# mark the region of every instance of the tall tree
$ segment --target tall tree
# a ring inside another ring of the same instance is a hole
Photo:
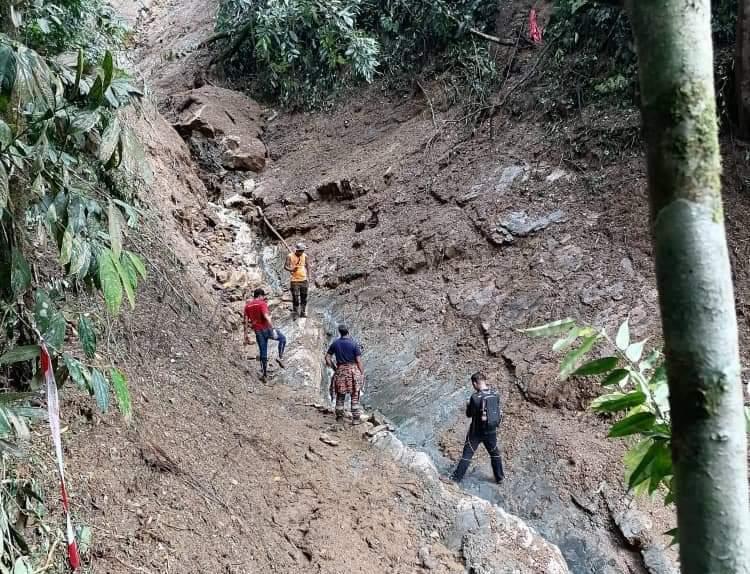
[[[744,139],[750,138],[750,0],[738,0],[737,11],[736,38],[735,73],[735,94],[738,130],[738,135]]]
[[[673,455],[682,573],[687,574],[750,574],[750,504],[748,496],[747,442],[744,425],[737,331],[730,266],[724,228],[720,184],[721,173],[715,100],[709,0],[626,0],[637,47],[642,101],[642,116],[647,149],[652,232],[669,383],[673,430]]]

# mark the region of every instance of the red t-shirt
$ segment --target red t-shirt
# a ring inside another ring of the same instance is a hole
[[[270,315],[269,309],[266,301],[262,299],[253,299],[246,303],[244,311],[244,316],[251,322],[253,330],[256,332],[271,328],[271,324],[264,318],[264,313]]]

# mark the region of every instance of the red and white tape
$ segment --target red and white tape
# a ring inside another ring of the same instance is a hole
[[[50,355],[43,342],[41,346],[41,366],[45,379],[47,390],[48,414],[51,432],[53,440],[59,475],[63,508],[66,516],[66,533],[69,563],[74,572],[80,567],[80,558],[77,543],[73,529],[69,506],[69,501],[65,483],[59,407],[59,399]]]

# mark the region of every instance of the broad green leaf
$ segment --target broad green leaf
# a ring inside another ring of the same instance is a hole
[[[6,168],[2,161],[0,161],[0,210],[6,208],[9,202],[10,198],[9,177]]]
[[[131,262],[133,266],[144,281],[147,277],[147,271],[145,266],[141,259],[134,253],[128,251],[126,253]]]
[[[575,326],[575,321],[570,318],[559,320],[535,327],[520,330],[520,332],[532,337],[545,337],[565,333]]]
[[[99,272],[99,277],[102,290],[108,309],[114,316],[119,312],[122,302],[123,292],[122,283],[119,274],[115,265],[112,250],[106,249],[100,253],[98,260]]]
[[[644,340],[639,342],[629,345],[625,351],[626,356],[631,362],[636,363],[640,360],[645,344],[648,340]]]
[[[573,344],[580,335],[580,328],[574,327],[568,332],[566,336],[559,339],[555,342],[552,348],[553,352],[558,352],[563,350]]]
[[[32,184],[31,190],[34,195],[40,198],[44,197],[46,192],[46,183],[43,177],[40,172],[35,178]]]
[[[91,387],[91,375],[87,368],[76,359],[65,353],[63,353],[62,357],[65,364],[68,369],[70,377],[78,388],[88,391],[93,394],[93,390]]]
[[[638,442],[625,456],[626,473],[626,477],[630,490],[645,481],[648,467],[651,463],[661,447],[658,441],[647,439]]]
[[[623,383],[629,378],[630,374],[628,370],[624,369],[616,369],[610,373],[601,381],[601,385],[604,386],[618,385],[623,386]]]
[[[12,48],[5,44],[0,44],[0,93],[4,96],[10,96],[15,84],[17,69],[16,57]]]
[[[138,273],[134,266],[130,257],[124,252],[122,257],[120,261],[122,269],[127,276],[128,281],[132,285],[133,289],[136,289],[138,285]]]
[[[117,262],[120,260],[122,252],[122,216],[117,207],[110,200],[108,207],[108,219],[109,233],[112,255],[113,253],[113,261]]]
[[[622,437],[637,433],[642,433],[652,429],[656,421],[656,417],[652,413],[646,412],[640,412],[626,418],[613,425],[608,435],[610,438]]]
[[[95,106],[99,106],[102,102],[104,94],[102,76],[97,76],[89,92],[88,96],[91,103]]]
[[[25,292],[31,285],[31,270],[26,260],[20,250],[14,247],[12,251],[11,274],[11,284],[13,293],[17,297]]]
[[[71,260],[73,241],[73,234],[68,226],[65,231],[63,235],[62,242],[60,249],[60,263],[64,266],[68,264]]]
[[[114,72],[114,65],[112,53],[108,50],[105,54],[102,65],[103,73],[104,71],[103,87],[103,91],[106,92],[109,88],[111,84]]]
[[[617,412],[641,405],[646,401],[646,395],[641,391],[632,391],[628,393],[616,393],[600,396],[591,403],[592,410],[599,412]]]
[[[561,364],[560,377],[563,380],[567,379],[576,369],[579,363],[584,357],[593,347],[599,338],[599,333],[584,338],[581,344],[578,348],[571,351],[566,355]]]
[[[68,214],[68,226],[74,235],[78,234],[87,227],[87,223],[85,198],[75,195],[70,197],[67,210]]]
[[[674,528],[664,533],[667,536],[671,537],[671,541],[669,545],[670,546],[674,546],[678,544],[679,544],[679,532],[678,528]]]
[[[662,352],[658,349],[653,349],[643,361],[639,363],[638,367],[641,373],[649,371],[657,366],[662,358]]]
[[[82,279],[87,275],[91,264],[91,249],[88,242],[83,239],[79,236],[76,236],[73,241],[69,271],[69,275],[76,275]]]
[[[37,345],[27,345],[23,346],[18,346],[11,349],[5,353],[0,357],[0,365],[12,364],[36,359],[39,355],[40,351],[40,347]]]
[[[572,374],[574,376],[586,376],[602,374],[610,371],[616,367],[619,359],[613,356],[593,360],[576,369]]]
[[[36,324],[48,346],[57,352],[62,348],[64,341],[66,329],[66,322],[64,316],[56,308],[47,294],[41,290],[37,290],[35,294],[34,317]]]
[[[616,337],[615,342],[617,346],[620,350],[625,351],[628,347],[630,343],[629,320],[630,319],[626,319],[620,326],[617,333]]]
[[[14,140],[12,131],[6,122],[0,119],[0,145],[3,149],[8,147]]]
[[[85,134],[92,130],[99,122],[100,118],[100,115],[98,111],[87,110],[76,113],[73,119],[71,127],[76,131]]]
[[[33,398],[39,398],[40,394],[37,392],[0,392],[0,404],[4,405],[8,405],[22,401],[29,400]]]
[[[134,286],[128,273],[123,267],[121,261],[117,259],[113,259],[113,262],[120,278],[130,305],[131,309],[135,309],[135,299]]]
[[[93,359],[96,353],[97,339],[95,330],[90,320],[83,315],[80,314],[78,324],[78,336],[85,354],[89,359]]]
[[[110,398],[109,397],[109,386],[107,381],[103,374],[98,369],[94,368],[91,374],[91,380],[94,397],[99,408],[102,412],[106,412],[108,410]]]
[[[669,443],[665,441],[657,441],[662,447],[657,452],[648,468],[649,492],[651,494],[657,490],[664,479],[673,475],[673,468],[670,447]]]
[[[101,139],[100,147],[98,156],[100,161],[104,163],[108,163],[114,154],[118,144],[121,129],[117,117],[113,116],[103,133]]]
[[[126,420],[130,420],[132,415],[132,408],[131,397],[126,379],[123,373],[115,368],[110,369],[110,375],[115,396],[118,404],[118,408],[126,419]]]

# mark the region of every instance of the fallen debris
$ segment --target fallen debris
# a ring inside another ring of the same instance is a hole
[[[321,442],[330,446],[338,446],[340,443],[340,441],[331,437],[327,434],[326,433],[322,433],[319,438]]]

